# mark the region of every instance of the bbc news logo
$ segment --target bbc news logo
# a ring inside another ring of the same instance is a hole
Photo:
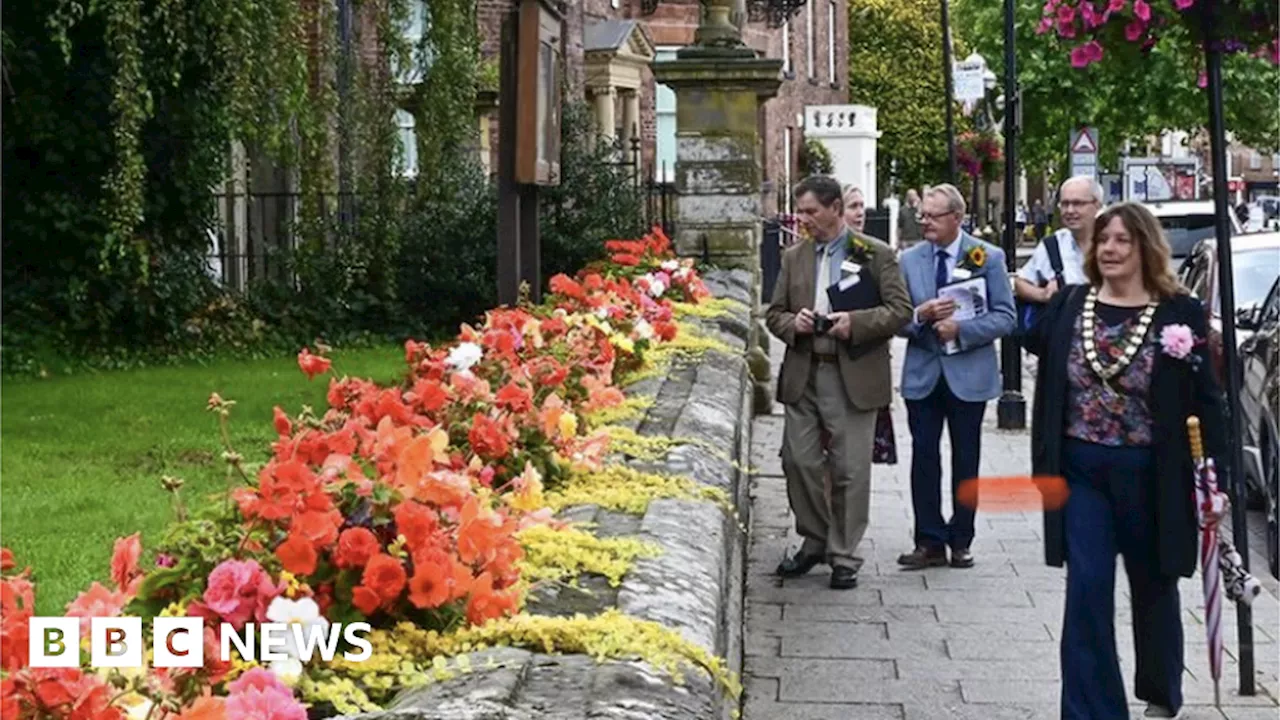
[[[306,663],[317,653],[324,662],[333,662],[341,639],[360,651],[349,649],[342,654],[344,660],[354,662],[366,661],[372,654],[372,645],[365,636],[372,631],[369,623],[357,622],[348,624],[308,625],[297,623],[247,623],[241,632],[226,623],[222,624],[218,647],[222,662],[231,662],[233,646],[243,660],[264,662],[283,661],[295,657]],[[141,617],[92,617],[90,621],[90,663],[92,667],[143,668],[145,639]],[[153,621],[152,665],[161,668],[199,668],[205,663],[204,620],[197,617],[156,617]],[[81,617],[31,617],[29,641],[30,667],[59,668],[79,668],[81,659]]]

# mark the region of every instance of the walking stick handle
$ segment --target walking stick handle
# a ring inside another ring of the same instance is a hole
[[[1204,459],[1204,453],[1203,442],[1200,427],[1200,419],[1196,416],[1190,416],[1187,420],[1187,426],[1192,456],[1194,461],[1199,462]]]

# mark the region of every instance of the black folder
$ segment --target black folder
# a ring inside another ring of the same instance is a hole
[[[878,283],[867,267],[862,267],[858,274],[860,278],[858,282],[844,290],[840,289],[839,283],[831,285],[827,290],[831,312],[842,312],[874,308],[882,304]]]

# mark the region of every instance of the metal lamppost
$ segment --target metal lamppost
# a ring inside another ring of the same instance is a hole
[[[1247,493],[1242,442],[1240,397],[1242,390],[1241,367],[1237,355],[1234,288],[1229,211],[1229,183],[1226,160],[1227,148],[1223,104],[1222,65],[1222,44],[1218,37],[1220,3],[1201,3],[1203,22],[1211,144],[1211,159],[1215,208],[1220,301],[1222,309],[1221,330],[1225,369],[1228,413],[1227,438],[1231,479],[1233,488],[1232,521],[1235,545],[1247,569],[1249,556],[1245,500]],[[1241,695],[1255,695],[1254,650],[1251,606],[1246,602],[1235,603],[1237,610],[1240,686]]]
[[[958,176],[957,171],[956,146],[954,124],[953,74],[951,34],[950,32],[948,0],[941,0],[941,29],[943,37],[943,70],[945,93],[945,119],[948,160],[948,182],[954,185]]]
[[[1002,246],[1006,257],[1006,268],[1011,277],[1016,271],[1017,234],[1016,215],[1017,140],[1021,124],[1020,90],[1017,83],[1015,43],[1015,0],[1004,0],[1005,108],[1003,124],[1005,145],[1005,164],[1003,234]],[[1021,390],[1022,370],[1022,354],[1019,340],[1011,334],[1001,339],[1001,366],[1003,390],[997,406],[998,427],[1002,429],[1022,429],[1026,427],[1026,402]]]

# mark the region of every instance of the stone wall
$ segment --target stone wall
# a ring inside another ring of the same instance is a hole
[[[724,489],[742,514],[734,517],[714,502],[668,499],[653,501],[642,518],[583,505],[564,510],[561,518],[594,522],[599,536],[628,536],[659,545],[663,551],[658,557],[638,560],[616,589],[600,578],[582,577],[579,584],[590,593],[564,588],[534,597],[527,611],[541,615],[595,614],[608,607],[679,630],[685,638],[722,657],[735,674],[741,671],[742,603],[748,482],[745,467],[749,458],[753,384],[745,356],[754,337],[752,274],[739,271],[709,271],[703,278],[715,296],[737,300],[729,317],[689,320],[736,350],[732,357],[712,350],[695,360],[676,362],[665,376],[647,379],[625,389],[629,397],[646,396],[655,400],[644,416],[627,424],[640,435],[697,438],[722,452],[688,444],[677,445],[661,463],[629,463],[639,470],[685,475],[704,485]],[[472,673],[403,693],[387,711],[351,716],[351,720],[579,720],[609,718],[636,720],[677,720],[728,719],[736,707],[702,670],[687,669],[682,685],[641,661],[598,661],[581,655],[553,655],[501,647],[471,655]]]

